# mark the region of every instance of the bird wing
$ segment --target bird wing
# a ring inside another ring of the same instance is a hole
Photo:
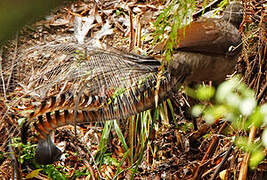
[[[177,43],[176,50],[180,50],[193,52],[197,52],[209,54],[223,54],[230,53],[231,46],[236,47],[241,43],[241,37],[237,29],[233,25],[228,22],[218,19],[201,19],[203,20],[193,22],[183,28],[178,30],[179,37]]]

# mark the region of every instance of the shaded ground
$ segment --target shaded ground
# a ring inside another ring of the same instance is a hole
[[[23,98],[23,102],[16,106],[12,106],[20,96],[22,88],[14,85],[28,81],[29,76],[46,63],[38,61],[38,57],[25,58],[24,62],[16,62],[17,57],[23,56],[24,50],[32,46],[41,45],[53,41],[64,42],[73,37],[73,24],[75,15],[84,16],[94,18],[87,36],[95,38],[102,43],[130,52],[141,53],[147,52],[151,55],[158,56],[158,52],[154,51],[152,43],[153,39],[152,33],[154,29],[152,24],[162,9],[167,7],[159,1],[132,1],[126,2],[118,0],[112,1],[102,1],[97,4],[80,1],[65,6],[55,10],[45,19],[31,26],[27,26],[18,34],[17,38],[4,47],[1,55],[2,59],[3,78],[9,86],[5,93],[1,90],[0,109],[1,124],[0,129],[1,144],[0,173],[1,177],[11,178],[13,172],[19,171],[22,177],[26,177],[35,168],[30,161],[20,165],[12,164],[12,160],[6,152],[15,151],[15,158],[21,156],[19,148],[7,148],[8,139],[19,136],[19,129],[18,122],[22,117],[19,111],[19,106],[29,103],[27,97]],[[231,148],[232,137],[241,134],[248,134],[244,132],[237,132],[226,122],[219,122],[215,125],[207,125],[201,118],[193,119],[188,115],[189,105],[194,102],[180,91],[172,97],[175,114],[175,120],[171,117],[170,113],[162,115],[155,119],[155,128],[152,132],[148,146],[142,161],[134,178],[139,179],[188,179],[196,176],[202,179],[210,179],[229,150],[230,154],[219,171],[225,173],[225,179],[231,179],[238,176],[243,153],[235,147]],[[86,178],[90,172],[94,177],[103,177],[111,180],[119,169],[123,170],[116,176],[122,179],[131,177],[131,169],[136,162],[142,149],[140,143],[142,136],[136,132],[136,141],[132,155],[125,156],[125,150],[114,129],[111,130],[106,148],[105,154],[101,154],[98,150],[103,126],[99,123],[86,126],[77,127],[79,133],[75,136],[74,128],[70,126],[59,129],[55,134],[56,142],[65,147],[66,159],[56,163],[56,167],[63,166],[60,171],[72,178],[78,177],[77,170],[80,174],[79,178]],[[261,95],[266,84],[266,40],[263,33],[263,38],[254,38],[249,41],[245,39],[246,50],[241,56],[237,71],[244,75],[244,79],[251,88],[255,89],[262,101],[266,103],[266,94]],[[266,159],[254,170],[249,172],[249,179],[257,179],[257,177],[266,177]],[[129,148],[131,145],[131,120],[119,123]],[[44,172],[31,176],[42,179],[48,178]],[[198,130],[194,130],[193,121],[197,122]],[[135,125],[141,128],[141,121]],[[264,33],[266,29],[259,29]],[[10,106],[9,113],[5,113]],[[31,138],[32,143],[37,141]],[[138,39],[138,31],[141,35]],[[45,168],[54,169],[50,167],[41,167]],[[163,107],[167,109],[166,103]],[[244,37],[249,36],[244,33]],[[121,160],[122,164],[118,165]]]

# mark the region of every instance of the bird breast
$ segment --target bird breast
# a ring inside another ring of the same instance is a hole
[[[226,75],[232,73],[234,70],[237,58],[233,57],[228,57],[224,55],[207,55],[202,53],[190,52],[180,51],[174,55],[172,65],[170,66],[175,66],[175,63],[179,63],[186,64],[191,68],[191,72],[189,76],[186,77],[186,82],[190,83],[191,82],[195,82],[199,83],[203,81],[212,81],[216,84],[220,83],[221,82],[225,79]]]

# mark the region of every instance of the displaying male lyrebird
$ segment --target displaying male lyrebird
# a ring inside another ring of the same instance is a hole
[[[168,65],[161,65],[161,62],[151,57],[136,55],[114,50],[105,50],[89,47],[75,43],[50,44],[30,49],[29,53],[33,52],[38,54],[45,54],[45,58],[49,58],[47,65],[32,77],[30,83],[26,85],[27,91],[33,98],[39,100],[30,108],[32,111],[28,118],[27,124],[32,123],[38,133],[38,144],[36,152],[36,158],[39,163],[44,164],[52,163],[56,159],[60,152],[52,142],[49,135],[55,129],[61,126],[72,124],[77,124],[107,120],[118,119],[124,119],[130,116],[154,107],[158,100],[160,102],[167,98],[170,91],[186,81],[189,82],[212,81],[218,83],[224,80],[225,76],[233,71],[240,50],[241,38],[237,28],[241,22],[242,16],[240,9],[242,8],[241,4],[236,3],[229,6],[226,10],[222,19],[204,19],[194,22],[177,32],[180,36],[178,45],[175,49],[173,59]],[[22,132],[25,141],[25,133],[28,129],[25,125]]]

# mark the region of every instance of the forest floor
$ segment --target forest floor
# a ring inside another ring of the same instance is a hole
[[[160,1],[139,1],[103,0],[96,3],[84,0],[65,5],[50,12],[48,16],[32,25],[25,26],[22,31],[18,33],[16,38],[3,47],[1,52],[3,72],[2,79],[8,79],[13,73],[13,64],[20,63],[15,73],[15,78],[9,78],[9,89],[6,89],[5,97],[0,97],[0,116],[1,120],[0,129],[1,148],[0,161],[0,176],[4,179],[11,179],[17,172],[23,178],[28,177],[40,179],[55,177],[70,179],[102,178],[109,179],[116,177],[120,179],[130,178],[143,148],[139,141],[144,141],[141,135],[136,132],[135,143],[131,142],[130,129],[133,122],[138,126],[142,126],[131,118],[126,121],[118,122],[128,147],[134,147],[127,152],[114,129],[112,128],[106,145],[104,154],[99,154],[99,146],[104,127],[102,123],[98,123],[76,127],[79,134],[75,135],[75,128],[71,126],[64,127],[57,130],[55,134],[55,142],[62,147],[67,154],[64,158],[54,164],[54,169],[50,166],[41,166],[46,171],[40,171],[30,163],[34,155],[30,155],[29,160],[24,159],[24,164],[14,162],[7,152],[15,152],[15,159],[21,156],[20,147],[7,147],[10,139],[18,136],[20,129],[19,122],[22,118],[18,106],[12,108],[12,103],[18,102],[20,93],[24,89],[20,85],[26,82],[31,74],[42,67],[45,62],[35,61],[16,62],[17,57],[22,56],[24,52],[28,48],[53,42],[61,43],[66,41],[70,38],[74,38],[74,16],[85,17],[91,22],[88,26],[87,39],[94,38],[94,44],[102,48],[114,47],[127,52],[132,52],[144,55],[150,55],[162,59],[159,53],[158,48],[153,42],[154,23],[160,14],[167,6]],[[154,127],[148,141],[147,147],[144,152],[143,158],[134,175],[134,179],[211,179],[215,172],[220,171],[216,179],[237,179],[244,155],[242,151],[233,145],[232,138],[239,134],[248,135],[248,132],[236,131],[228,122],[220,121],[213,125],[209,125],[201,118],[192,118],[190,114],[190,106],[199,102],[190,98],[181,90],[173,95],[171,99],[175,116],[171,116],[166,102],[164,102],[165,114],[154,120]],[[259,68],[255,68],[256,59],[258,55],[246,51],[247,56],[243,54],[239,61],[236,71],[244,76],[244,81],[260,95],[266,83],[266,70],[259,74]],[[267,163],[266,158],[257,168],[248,172],[248,179],[267,179]],[[266,69],[266,62],[262,61],[261,67]],[[261,55],[266,56],[266,46]],[[266,94],[261,101],[266,102]],[[31,139],[31,143],[35,144],[36,140]],[[196,5],[200,9],[201,3]],[[198,126],[194,130],[194,124]],[[2,88],[0,93],[4,94]],[[264,45],[264,41],[259,43]],[[20,82],[19,86],[16,82]]]

